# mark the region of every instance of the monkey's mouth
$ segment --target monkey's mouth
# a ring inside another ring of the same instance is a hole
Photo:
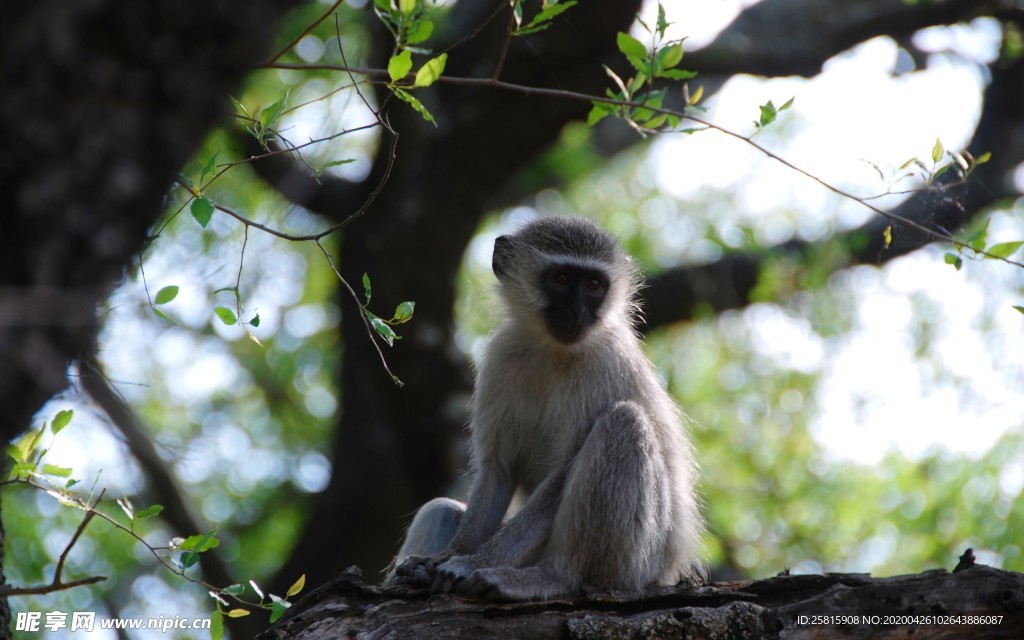
[[[550,327],[550,333],[556,340],[564,344],[573,344],[579,342],[586,333],[584,327],[564,327],[558,328],[554,327]]]
[[[548,331],[552,337],[556,339],[559,343],[570,345],[580,342],[588,333],[594,322],[560,322],[551,318],[547,324]]]

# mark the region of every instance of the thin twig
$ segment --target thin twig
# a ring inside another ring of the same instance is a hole
[[[48,487],[30,479],[17,479],[0,483],[0,486],[10,484],[24,485],[46,493],[58,499],[63,503],[69,502],[86,513],[86,517],[72,541],[76,541],[86,523],[95,516],[130,536],[145,547],[156,560],[174,574],[213,593],[217,593],[224,597],[229,597],[240,605],[253,609],[268,609],[269,605],[251,602],[225,592],[221,588],[186,574],[184,568],[175,565],[159,552],[171,550],[165,547],[154,547],[132,529],[122,524],[112,517],[95,508],[105,493],[105,489],[101,492],[94,505],[63,489],[53,486]],[[36,587],[12,587],[0,588],[0,597],[11,595],[38,595],[99,582],[106,579],[103,575],[70,582],[60,582],[58,586],[51,585]]]
[[[62,574],[65,562],[68,555],[72,548],[77,542],[82,533],[89,522],[94,516],[94,511],[88,511],[66,547],[60,556],[56,565],[55,572],[55,583],[61,584]],[[103,499],[106,489],[103,489],[97,498],[97,502]]]
[[[305,28],[299,35],[267,61],[264,65],[272,64],[275,62],[289,50],[300,42],[302,38],[309,33],[340,6],[344,0],[336,0],[336,2],[322,15],[316,20]]]
[[[77,587],[98,583],[106,580],[107,576],[93,576],[91,577],[64,583],[33,587],[6,587],[0,588],[0,597],[35,595],[43,595],[59,591],[71,589]]]
[[[63,571],[67,557],[96,513],[91,507],[86,510],[85,516],[59,557],[54,571],[54,575],[51,584],[33,587],[0,587],[0,597],[32,595],[41,595],[85,585],[94,584],[106,580],[106,576],[94,576],[69,582],[63,582]],[[97,503],[101,500],[105,492],[105,488],[97,499]]]
[[[362,305],[359,304],[359,299],[358,295],[342,275],[336,266],[331,255],[322,244],[318,238],[315,242],[317,246],[325,256],[332,270],[340,282],[360,307],[360,315],[366,328],[370,341],[378,353],[382,366],[395,383],[401,385],[401,381],[393,374],[389,368],[383,353],[376,339],[375,333],[365,313],[362,312]]]
[[[509,10],[509,18],[506,33],[495,69],[491,77],[492,80],[498,80],[501,74],[506,58],[509,46],[513,37],[513,29],[515,25],[515,10],[510,5]]]
[[[950,243],[959,248],[966,246],[950,233],[935,230],[907,217],[882,209],[859,197],[818,177],[758,143],[748,136],[733,131],[690,113],[655,107],[635,102],[618,100],[601,96],[595,96],[569,90],[544,88],[517,84],[490,78],[474,78],[442,76],[436,82],[465,86],[489,87],[529,95],[545,96],[578,101],[595,102],[630,108],[645,108],[655,113],[676,116],[702,125],[744,142],[753,147],[771,159],[802,175],[806,176],[837,195],[859,203],[878,215],[888,220],[897,222],[917,230],[934,240]],[[331,70],[355,72],[370,76],[385,76],[388,71],[380,69],[352,68],[346,66],[321,64],[307,65],[294,65],[274,64],[269,68]],[[1024,263],[972,249],[979,255],[990,257],[1023,269]]]

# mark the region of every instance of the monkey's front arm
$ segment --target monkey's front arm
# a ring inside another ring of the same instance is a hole
[[[534,562],[549,538],[553,521],[556,514],[565,480],[565,472],[563,467],[551,474],[541,483],[530,497],[522,510],[505,523],[472,554],[454,556],[436,566],[436,576],[431,589],[437,592],[456,592],[479,595],[486,591],[489,586],[485,580],[478,580],[486,570],[501,567],[520,567]]]

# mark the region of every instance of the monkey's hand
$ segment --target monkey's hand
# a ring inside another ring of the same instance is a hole
[[[447,550],[430,556],[410,556],[403,559],[395,568],[387,580],[387,586],[403,585],[428,587],[434,584],[438,566],[445,562],[454,555],[453,551]]]
[[[475,571],[482,566],[478,556],[462,555],[452,557],[436,567],[436,571],[432,586],[432,592],[462,592],[461,583],[471,576]]]

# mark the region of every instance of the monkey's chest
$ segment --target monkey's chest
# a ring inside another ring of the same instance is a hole
[[[613,403],[605,394],[588,393],[573,375],[561,377],[550,375],[541,380],[522,380],[506,389],[508,394],[506,408],[510,418],[509,423],[516,426],[505,433],[503,446],[515,453],[515,467],[519,482],[530,491],[557,469],[568,464],[572,453],[578,449],[597,417]]]

